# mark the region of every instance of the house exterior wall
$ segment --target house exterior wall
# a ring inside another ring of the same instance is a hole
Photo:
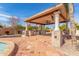
[[[11,28],[0,28],[0,35],[7,35],[5,34],[10,35],[15,34],[13,29]],[[17,32],[18,32],[18,31],[17,30]]]

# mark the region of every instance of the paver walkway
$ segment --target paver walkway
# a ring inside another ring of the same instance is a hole
[[[79,40],[77,40],[77,45],[76,46],[72,45],[72,44],[71,40],[68,40],[60,49],[66,53],[64,54],[67,54],[69,56],[79,56]]]
[[[50,36],[37,35],[37,36],[24,37],[20,37],[6,38],[0,38],[0,40],[11,41],[17,44],[18,48],[18,50],[16,54],[16,56],[62,56],[65,54],[63,52],[54,48],[53,48],[51,43],[52,41]]]

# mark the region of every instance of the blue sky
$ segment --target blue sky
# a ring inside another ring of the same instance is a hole
[[[27,3],[23,4],[25,3],[8,3],[10,4],[6,3],[2,4],[4,3],[1,4],[0,2],[0,23],[8,24],[9,26],[10,23],[8,18],[7,17],[11,16],[15,16],[19,18],[20,19],[19,22],[20,24],[25,25],[24,20],[24,19],[29,17],[44,10],[51,7],[57,5],[54,3],[29,3],[31,4]],[[77,22],[78,21],[79,23],[79,4],[74,4],[74,8],[75,12],[74,11],[74,16]]]
[[[79,3],[75,3],[74,6],[74,16],[75,20],[79,23]]]

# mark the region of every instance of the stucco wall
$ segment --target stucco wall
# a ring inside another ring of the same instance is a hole
[[[0,28],[0,35],[6,35],[7,33],[5,32],[10,32],[7,34],[12,35],[10,34],[15,34],[14,30],[15,32],[15,30],[11,28]]]

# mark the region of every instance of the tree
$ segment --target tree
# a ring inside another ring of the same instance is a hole
[[[3,24],[0,23],[0,28],[3,28]]]
[[[18,30],[17,26],[18,24],[18,20],[19,20],[16,16],[12,16],[10,19],[11,25],[13,29],[15,34],[19,33],[17,32]]]
[[[61,24],[63,25],[59,26],[60,30],[62,31],[66,29],[66,24]]]
[[[37,26],[33,26],[34,31],[35,30],[38,30],[38,27]]]
[[[77,30],[79,30],[79,25],[76,26]]]
[[[76,36],[75,37],[76,33],[76,28],[74,20],[74,14],[73,16],[74,12],[74,8],[73,3],[69,3],[68,7],[69,9],[69,16],[71,27],[71,29],[72,41],[73,46],[77,46],[75,44],[77,43]]]
[[[33,26],[29,26],[28,25],[27,30],[33,30]]]
[[[19,24],[17,26],[18,31],[19,30],[25,30],[26,27]]]
[[[67,4],[69,3],[66,4],[65,2],[64,6],[66,7],[67,15],[69,16],[67,16],[70,22],[70,28],[72,40],[73,46],[75,41],[76,43],[76,36],[75,38],[76,30],[76,26],[77,28],[79,27],[74,25],[76,25],[74,21],[75,21],[74,18],[74,14],[73,16],[74,12],[74,8],[73,3],[71,3]]]
[[[2,24],[1,26],[0,24],[0,28],[3,28]]]
[[[79,30],[79,24],[75,22],[76,29]]]
[[[30,25],[26,28],[29,30],[49,30],[49,28],[44,26],[40,27],[42,26],[36,27],[38,26],[32,26]]]

